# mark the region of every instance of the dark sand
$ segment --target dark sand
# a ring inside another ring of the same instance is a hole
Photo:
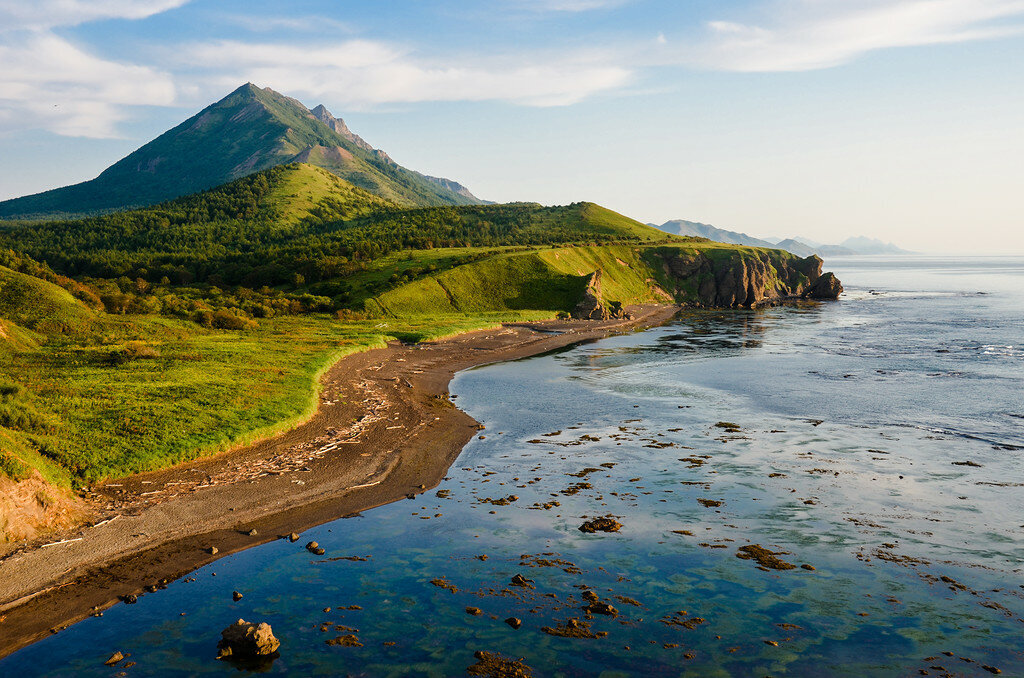
[[[92,498],[96,513],[91,525],[54,538],[47,544],[24,545],[0,559],[0,658],[115,603],[126,594],[144,594],[145,587],[176,579],[225,555],[367,509],[419,494],[438,485],[479,425],[447,399],[448,384],[456,372],[478,365],[530,356],[618,332],[664,323],[679,310],[675,306],[653,305],[632,308],[634,320],[519,323],[416,346],[397,344],[343,358],[323,377],[320,409],[308,422],[284,434],[232,452],[158,472],[135,476],[99,486]]]

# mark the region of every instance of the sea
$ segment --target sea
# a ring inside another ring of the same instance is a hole
[[[478,651],[521,662],[535,676],[957,676],[1024,675],[1024,258],[907,256],[828,258],[847,290],[840,300],[752,310],[687,310],[663,326],[458,373],[451,386],[454,402],[486,427],[463,451],[441,484],[422,495],[307,530],[297,544],[282,539],[226,557],[128,605],[120,604],[0,660],[0,676],[239,675],[459,676],[478,663]],[[216,660],[219,631],[239,618],[270,623],[281,644],[279,656],[256,667]],[[581,532],[581,526],[600,517],[617,531]],[[114,650],[130,656],[116,668],[103,665]],[[313,556],[303,546],[317,540],[327,555]]]

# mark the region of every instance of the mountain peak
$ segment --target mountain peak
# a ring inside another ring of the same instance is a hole
[[[87,215],[130,207],[147,206],[217,186],[264,169],[299,161],[319,166],[359,187],[398,204],[414,206],[475,204],[481,202],[458,186],[429,179],[392,161],[383,151],[376,150],[347,127],[343,120],[334,117],[322,104],[311,111],[302,102],[272,90],[248,82],[103,171],[95,180],[30,196],[0,202],[0,218]]]
[[[343,119],[334,117],[328,109],[321,103],[309,112],[318,120],[326,125],[333,131],[352,142],[357,146],[368,151],[374,151],[374,148],[368,143],[349,129]]]

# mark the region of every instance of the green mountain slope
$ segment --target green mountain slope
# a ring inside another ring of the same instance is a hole
[[[112,279],[122,277],[158,283],[164,278],[178,282],[241,285],[252,288],[284,285],[301,286],[349,276],[389,253],[407,250],[427,250],[437,247],[499,247],[579,243],[635,242],[655,243],[671,236],[589,202],[557,207],[523,204],[402,209],[319,168],[304,163],[271,168],[209,191],[147,208],[71,221],[0,227],[0,244],[45,262],[62,275]]]
[[[293,162],[305,162],[322,167],[373,194],[406,206],[459,205],[480,203],[460,185],[426,176],[399,166],[381,151],[375,150],[319,105],[313,113],[297,100],[248,83],[119,161],[90,181],[33,195],[0,202],[0,218],[59,218],[106,212],[131,207],[150,205],[205,190],[268,168]]]

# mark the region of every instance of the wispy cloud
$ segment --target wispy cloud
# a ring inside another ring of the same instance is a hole
[[[42,32],[7,41],[0,49],[0,106],[4,114],[0,119],[0,128],[7,131],[40,127],[64,135],[102,138],[116,136],[116,125],[125,118],[125,107],[137,105],[170,105],[175,99],[175,87],[170,76],[155,69],[101,59],[50,33]]]
[[[555,106],[572,104],[597,93],[621,87],[630,81],[632,72],[625,67],[614,65],[597,53],[571,53],[475,57],[423,58],[408,49],[377,41],[352,40],[333,45],[306,46],[228,41],[190,46],[179,51],[189,67],[208,71],[207,75],[224,86],[249,80],[299,95],[329,98],[333,103],[350,108],[366,108],[384,104],[436,101],[477,101],[496,100],[535,106]]]
[[[870,52],[889,48],[944,44],[987,39],[1024,32],[1022,24],[1012,21],[1024,18],[1024,1],[1020,0],[841,0],[778,0],[765,7],[761,14],[767,18],[761,22],[715,21],[708,25],[709,35],[697,49],[687,48],[683,61],[690,64],[718,70],[761,72],[797,71],[827,68],[847,63]]]
[[[41,30],[61,26],[71,26],[102,19],[141,19],[185,5],[190,0],[0,0],[0,31],[29,30]]]
[[[127,107],[141,105],[169,105],[175,100],[175,87],[171,76],[157,68],[114,61],[97,56],[56,33],[55,29],[103,19],[142,19],[186,4],[186,0],[0,0],[0,133],[40,127],[64,135],[102,138],[117,136],[117,124],[127,116]]]

